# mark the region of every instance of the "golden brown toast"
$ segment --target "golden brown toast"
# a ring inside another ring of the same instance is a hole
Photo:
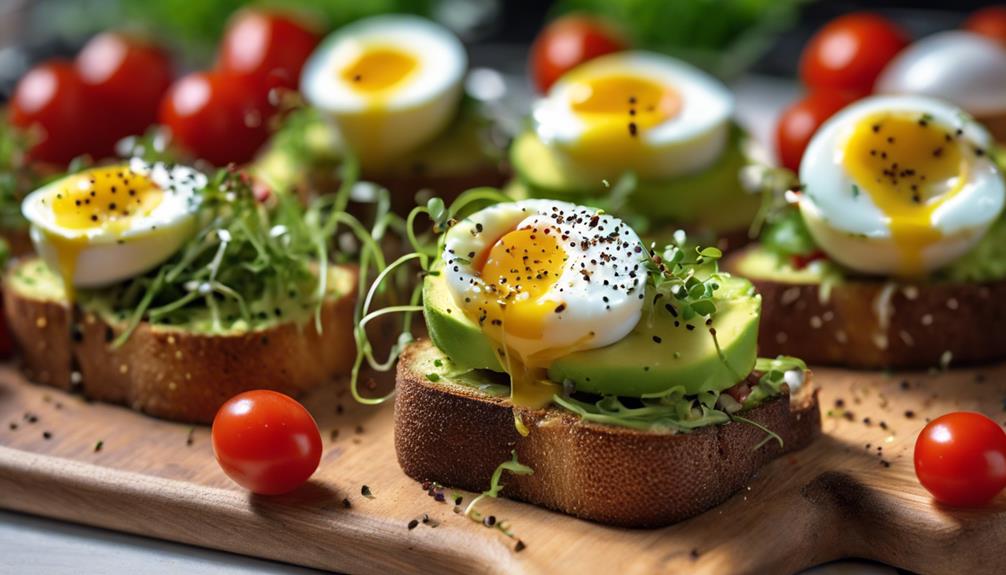
[[[504,495],[592,521],[628,527],[654,527],[670,524],[698,514],[722,502],[744,486],[759,469],[783,453],[802,448],[820,433],[820,416],[815,393],[808,382],[794,398],[784,394],[742,414],[776,433],[785,441],[782,448],[754,426],[737,422],[702,428],[689,433],[646,431],[583,421],[577,415],[554,406],[543,409],[518,409],[530,433],[524,438],[516,431],[512,404],[508,397],[485,394],[474,387],[429,380],[430,358],[440,354],[429,340],[411,344],[399,358],[395,407],[395,445],[399,463],[406,474],[419,481],[435,481],[444,485],[478,492],[488,488],[493,470],[516,450],[517,460],[535,470],[531,475],[505,475]]]
[[[742,264],[748,250],[743,250],[730,256],[721,266],[727,271],[750,280],[763,298],[759,339],[759,353],[764,356],[793,355],[811,364],[844,366],[864,369],[941,367],[948,363],[980,363],[1006,358],[1006,339],[997,335],[1006,330],[1006,281],[982,283],[926,282],[908,283],[862,278],[849,278],[823,289],[820,283],[797,283],[759,277]]]
[[[357,269],[351,266],[340,267],[332,276],[338,279],[340,296],[327,299],[322,306],[320,334],[311,320],[304,323],[280,322],[264,328],[220,333],[195,332],[181,327],[141,323],[120,348],[111,345],[126,325],[98,312],[71,308],[60,290],[46,290],[25,281],[31,266],[44,266],[39,259],[30,258],[16,263],[6,275],[3,289],[4,309],[10,330],[19,346],[26,374],[35,382],[66,389],[78,389],[88,398],[122,404],[160,418],[197,423],[210,423],[220,405],[235,394],[252,389],[271,389],[295,396],[348,372],[354,361],[353,315]]]

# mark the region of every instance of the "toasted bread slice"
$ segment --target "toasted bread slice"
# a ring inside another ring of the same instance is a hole
[[[760,277],[760,267],[749,263],[754,251],[747,249],[731,255],[723,265],[725,271],[750,279],[763,298],[758,352],[770,357],[783,353],[799,357],[812,364],[842,366],[867,369],[897,368],[902,369],[939,367],[950,363],[981,363],[1006,358],[1006,338],[996,336],[1006,329],[1006,281],[986,283],[923,282],[907,283],[851,277],[827,287],[812,281],[785,281],[781,278]]]
[[[395,443],[398,460],[405,473],[418,481],[432,481],[477,492],[488,488],[493,470],[515,450],[519,461],[535,470],[532,475],[504,477],[504,495],[601,523],[630,527],[652,527],[670,524],[700,513],[720,503],[746,484],[757,471],[782,453],[802,448],[820,433],[820,419],[815,391],[806,383],[796,397],[780,396],[744,413],[747,418],[777,433],[785,443],[765,442],[766,433],[751,425],[735,423],[707,427],[685,434],[638,430],[583,421],[575,414],[556,407],[517,410],[530,433],[524,438],[515,429],[513,407],[506,395],[488,393],[476,387],[428,377],[441,353],[429,340],[409,345],[398,362],[395,408]]]
[[[354,362],[353,315],[357,269],[350,266],[336,268],[331,275],[336,287],[321,308],[321,331],[316,331],[314,322],[279,322],[261,328],[218,333],[197,332],[181,327],[141,323],[118,349],[111,344],[125,327],[124,323],[101,313],[69,307],[60,285],[48,286],[39,279],[45,264],[33,258],[19,262],[6,274],[3,293],[5,312],[10,329],[21,350],[25,370],[31,380],[64,389],[79,388],[88,398],[122,404],[157,417],[185,422],[210,423],[220,405],[237,393],[253,389],[272,389],[295,396],[348,371]]]

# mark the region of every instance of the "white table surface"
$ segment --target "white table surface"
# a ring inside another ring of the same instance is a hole
[[[314,570],[222,552],[215,551],[0,510],[0,574],[75,575],[94,573],[110,574],[121,573],[152,575],[184,573],[188,575],[245,574],[277,573],[296,574],[320,573]],[[733,85],[738,101],[737,118],[758,140],[768,144],[780,108],[797,96],[793,82],[754,77],[743,79]],[[851,560],[837,562],[805,571],[805,575],[893,575],[897,573],[894,569],[873,563]]]

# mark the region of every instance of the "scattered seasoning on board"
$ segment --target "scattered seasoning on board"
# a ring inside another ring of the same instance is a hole
[[[412,530],[416,528],[418,526],[419,522],[419,521],[415,519],[411,519],[413,520],[409,521],[407,526],[408,530]]]
[[[905,418],[911,419],[915,417],[915,412],[912,410],[906,410],[904,414]]]
[[[335,442],[339,435],[339,429],[335,428],[337,429],[333,429],[330,433],[330,441],[331,441]]]
[[[367,485],[363,485],[361,488],[361,495],[369,499],[374,499],[375,497],[372,493],[370,487]]]
[[[48,440],[52,438],[52,433],[49,431],[43,431],[43,434],[42,432],[43,439]]]
[[[692,548],[690,552],[690,557],[692,560],[696,560],[700,557],[700,553],[698,549],[699,548]]]
[[[9,428],[12,432],[13,431],[18,429],[18,424],[15,422],[10,422],[9,424]]]
[[[355,428],[355,433],[358,434],[362,434],[364,433],[364,429],[362,425],[357,425]]]
[[[101,451],[103,447],[103,440],[98,440],[95,444],[93,450],[94,453],[97,453]]]
[[[192,446],[194,443],[194,439],[195,427],[190,427],[187,433],[186,442],[186,446]]]
[[[343,508],[347,509],[351,508],[352,504],[348,498],[344,498],[342,501]]]
[[[514,550],[515,552],[519,552],[523,551],[526,547],[525,543],[522,540],[518,539],[515,545]]]

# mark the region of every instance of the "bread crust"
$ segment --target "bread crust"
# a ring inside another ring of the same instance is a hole
[[[493,398],[465,388],[433,383],[415,369],[416,358],[433,344],[426,339],[407,347],[398,363],[395,408],[395,445],[399,464],[407,475],[419,481],[431,481],[476,492],[488,488],[493,470],[516,450],[519,461],[535,470],[531,476],[505,475],[504,495],[596,522],[627,527],[654,527],[672,524],[710,509],[744,486],[758,470],[780,454],[804,447],[820,433],[820,416],[815,392],[807,385],[792,406],[788,394],[743,414],[777,433],[784,439],[785,448],[772,441],[755,450],[766,434],[753,426],[734,423],[700,429],[688,434],[649,432],[582,421],[577,415],[555,407],[518,410],[530,433],[524,438],[515,429],[513,410],[508,398]]]
[[[1006,330],[1006,281],[983,283],[906,283],[866,279],[847,279],[822,293],[820,284],[797,284],[747,276],[763,298],[759,338],[759,354],[766,356],[784,354],[797,356],[812,364],[841,366],[866,369],[920,369],[944,366],[947,362],[967,364],[988,362],[1006,358],[1006,339],[997,335]],[[727,259],[723,268],[740,276],[737,264],[747,253],[742,250]]]
[[[4,307],[10,329],[21,350],[24,369],[31,380],[64,389],[79,388],[87,398],[122,404],[160,418],[193,423],[210,423],[220,405],[237,393],[253,389],[271,389],[296,396],[350,370],[355,357],[353,314],[355,294],[325,301],[321,313],[322,329],[320,334],[311,320],[302,325],[290,322],[244,333],[212,334],[188,332],[180,328],[141,323],[119,349],[111,345],[124,328],[124,324],[109,321],[95,313],[72,310],[66,302],[38,299],[14,289],[3,289]],[[79,384],[71,380],[74,368],[80,373]],[[353,278],[351,285],[356,286],[356,268],[348,266]],[[79,315],[74,322],[71,313]]]

